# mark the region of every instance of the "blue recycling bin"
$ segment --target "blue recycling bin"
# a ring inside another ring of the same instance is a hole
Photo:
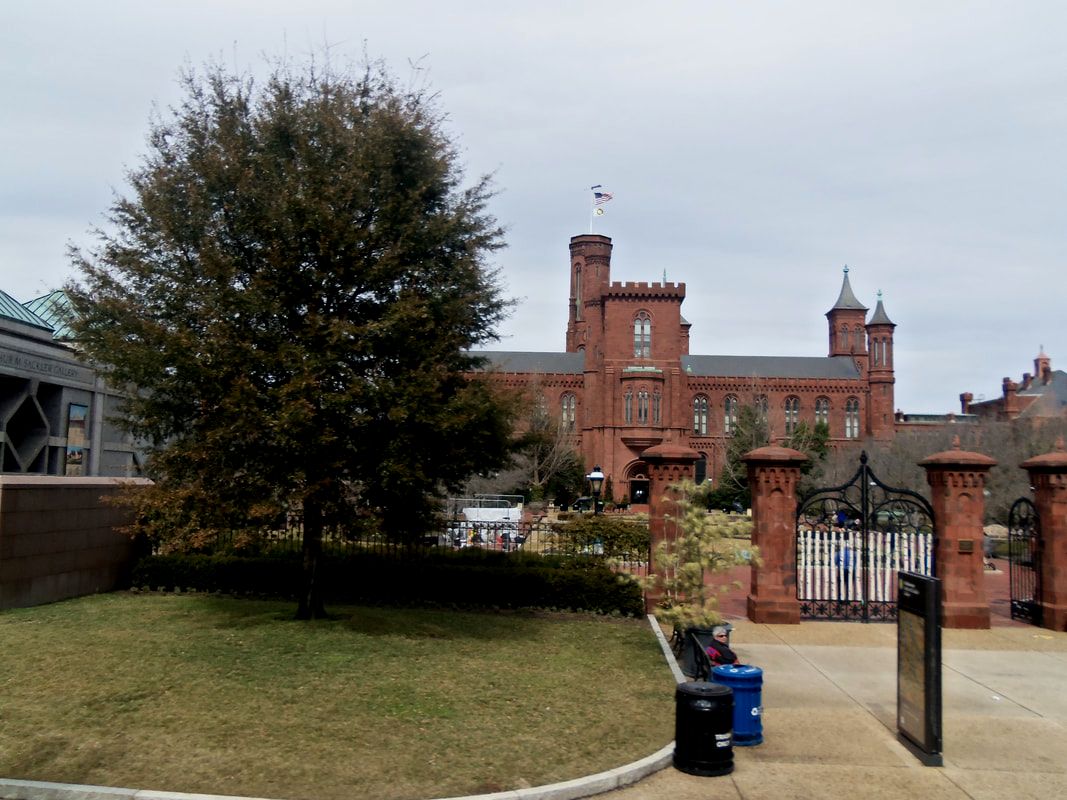
[[[746,665],[722,665],[712,668],[711,680],[732,689],[734,700],[734,730],[733,743],[737,746],[750,746],[762,743],[762,710],[761,695],[763,679],[763,673],[760,668]]]

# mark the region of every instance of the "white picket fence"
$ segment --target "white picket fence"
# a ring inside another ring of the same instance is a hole
[[[925,575],[932,575],[932,535],[928,533],[910,533],[871,531],[867,532],[866,565],[861,563],[864,557],[863,533],[855,530],[821,530],[800,528],[797,532],[797,597],[802,600],[842,600],[894,601],[896,597],[896,573],[901,569]]]

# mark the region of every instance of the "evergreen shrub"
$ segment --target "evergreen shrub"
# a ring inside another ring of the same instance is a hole
[[[549,608],[635,616],[645,613],[642,589],[635,580],[612,571],[598,559],[489,551],[478,548],[466,548],[460,551],[433,550],[403,554],[363,553],[344,556],[323,556],[318,567],[326,601],[399,605],[423,604],[478,608]],[[132,575],[132,586],[164,591],[185,590],[295,599],[299,594],[302,579],[300,554],[253,556],[181,554],[148,556],[140,561]]]

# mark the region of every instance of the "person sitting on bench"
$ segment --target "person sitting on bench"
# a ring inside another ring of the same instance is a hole
[[[712,667],[724,665],[739,665],[738,655],[729,647],[727,628],[720,626],[713,628],[712,641],[706,646],[705,651],[711,662]]]

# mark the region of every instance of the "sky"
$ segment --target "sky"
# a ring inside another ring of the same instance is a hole
[[[829,347],[825,313],[837,299],[846,263],[855,296],[873,311],[879,290],[895,329],[896,407],[908,413],[958,412],[960,392],[997,398],[1003,376],[1019,380],[1043,346],[1054,368],[1067,368],[1067,277],[1067,4],[1054,0],[722,2],[415,2],[228,0],[73,2],[11,0],[0,28],[0,288],[24,303],[74,278],[67,247],[87,247],[116,195],[126,194],[125,174],[143,161],[150,114],[179,102],[178,70],[214,60],[253,74],[265,74],[267,58],[328,53],[333,64],[379,57],[404,81],[422,82],[438,93],[469,178],[491,173],[498,191],[489,208],[506,230],[507,248],[493,256],[506,295],[519,301],[493,349],[563,351],[567,314],[569,237],[590,231],[590,186],[600,184],[614,195],[593,230],[613,238],[613,280],[685,282],[693,354],[823,356]]]

